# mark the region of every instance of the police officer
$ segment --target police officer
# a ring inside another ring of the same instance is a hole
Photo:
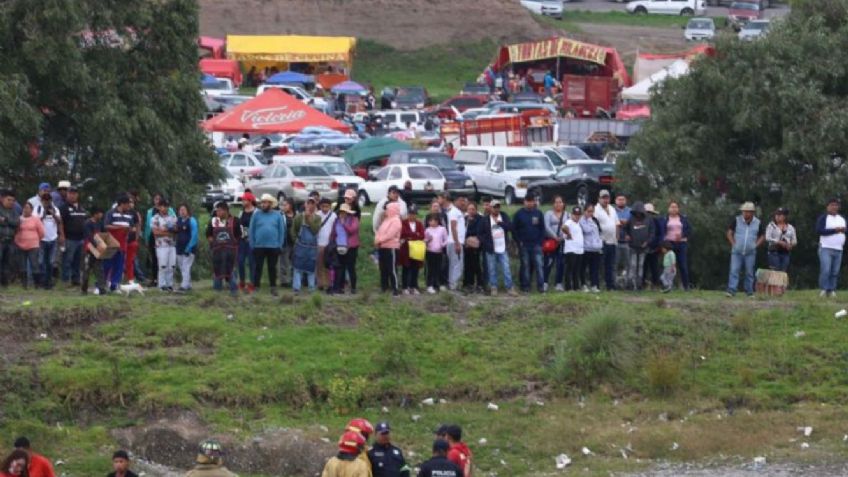
[[[433,442],[433,457],[421,465],[418,475],[418,477],[464,477],[461,469],[452,462],[447,459],[447,454],[450,447],[449,443],[445,440],[438,439]]]
[[[397,447],[391,444],[391,429],[388,422],[379,422],[375,428],[376,436],[376,441],[372,449],[368,452],[368,456],[371,463],[373,477],[410,477],[410,469],[405,460],[402,451]]]

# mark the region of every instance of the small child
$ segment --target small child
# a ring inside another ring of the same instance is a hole
[[[660,278],[663,285],[662,293],[667,293],[672,290],[677,271],[676,270],[676,256],[673,250],[671,242],[666,241],[661,244],[660,250],[663,254],[663,271]]]
[[[103,232],[103,226],[102,222],[104,211],[100,208],[94,205],[90,210],[91,217],[85,222],[84,263],[84,269],[81,282],[81,290],[82,294],[87,294],[89,281],[92,271],[95,277],[95,294],[99,295],[108,293],[108,289],[104,280],[103,261],[94,256],[88,248],[88,244],[94,244],[94,238],[98,233]]]
[[[438,214],[430,214],[427,218],[428,228],[425,230],[426,256],[427,293],[434,294],[439,292],[444,250],[447,245],[447,231],[445,227],[441,225],[441,220]]]

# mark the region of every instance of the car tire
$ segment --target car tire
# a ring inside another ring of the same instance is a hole
[[[358,203],[360,207],[364,207],[370,204],[370,199],[366,191],[359,191],[358,196]]]
[[[694,10],[690,8],[685,8],[681,10],[681,16],[690,16],[694,15]]]
[[[636,7],[634,11],[634,14],[647,14],[648,12],[646,8],[641,6],[637,7]]]
[[[516,200],[514,189],[512,187],[508,187],[505,189],[504,196],[504,204],[509,206],[514,204]]]
[[[589,201],[589,194],[588,187],[584,184],[579,187],[577,191],[575,200],[577,204],[581,209],[585,209],[586,205]]]

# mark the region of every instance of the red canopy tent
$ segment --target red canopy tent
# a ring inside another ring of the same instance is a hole
[[[199,68],[201,72],[220,78],[227,78],[231,79],[236,87],[240,86],[242,82],[242,73],[238,62],[234,60],[224,59],[207,59],[209,58],[199,60]]]
[[[216,59],[220,59],[224,58],[224,51],[226,43],[224,39],[222,39],[206,36],[202,36],[198,38],[198,47],[208,51],[211,58]]]
[[[350,132],[348,126],[318,111],[279,89],[271,88],[253,99],[239,105],[228,111],[202,122],[202,126],[206,131],[233,133],[282,133],[293,134],[311,126],[319,126],[343,132]]]

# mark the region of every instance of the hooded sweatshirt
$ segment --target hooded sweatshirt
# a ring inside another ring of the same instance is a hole
[[[458,442],[451,445],[447,458],[461,469],[464,477],[472,477],[472,453],[464,442]]]
[[[13,241],[16,232],[21,220],[20,214],[16,211],[14,207],[10,209],[0,206],[0,216],[4,219],[0,221],[0,242],[9,242]]]
[[[378,248],[395,249],[400,249],[400,239],[402,227],[400,216],[400,205],[397,203],[391,203],[387,205],[385,216],[375,236],[375,244]]]

